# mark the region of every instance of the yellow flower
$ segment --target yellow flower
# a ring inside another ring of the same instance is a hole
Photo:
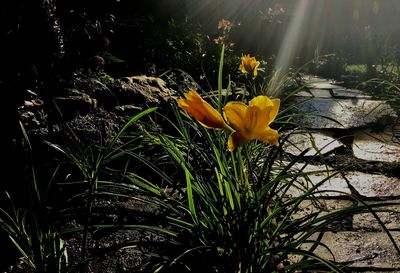
[[[266,96],[258,96],[250,101],[248,106],[241,102],[228,102],[224,109],[224,114],[227,121],[235,130],[229,137],[228,142],[228,147],[231,151],[240,145],[244,144],[252,140],[258,140],[270,144],[279,145],[279,135],[277,131],[270,128],[269,126],[274,120],[278,112],[280,104],[280,99],[271,99]]]
[[[178,99],[178,106],[194,118],[199,122],[206,128],[223,129],[227,130],[229,132],[233,131],[231,127],[225,122],[221,114],[208,103],[202,99],[198,93],[193,90],[189,90],[184,96],[186,97]]]
[[[266,96],[259,96],[251,100],[248,105],[241,102],[228,102],[224,109],[225,120],[219,112],[208,103],[202,99],[200,95],[195,90],[189,90],[182,98],[178,99],[178,106],[194,118],[206,128],[223,129],[229,133],[228,144],[228,149],[231,151],[237,147],[246,143],[252,140],[258,140],[268,144],[279,145],[279,135],[277,131],[270,128],[269,126],[274,120],[279,110],[280,103],[280,99],[271,99]]]
[[[248,73],[254,77],[254,79],[257,75],[257,69],[260,64],[260,62],[255,59],[257,58],[253,57],[250,57],[250,55],[243,55],[241,58],[241,62],[242,62],[238,69],[242,70],[240,71],[245,74]]]

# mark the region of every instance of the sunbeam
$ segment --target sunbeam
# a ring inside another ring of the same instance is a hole
[[[295,8],[295,12],[284,37],[282,44],[277,57],[274,69],[275,72],[266,90],[266,94],[276,97],[279,93],[281,88],[281,83],[298,51],[301,47],[301,43],[299,41],[306,31],[305,26],[307,16],[306,15],[312,7],[311,6],[311,0],[300,0]]]

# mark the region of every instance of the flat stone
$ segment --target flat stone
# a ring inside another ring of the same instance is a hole
[[[345,98],[364,99],[372,99],[372,96],[365,94],[363,91],[355,89],[333,89],[332,91],[332,95],[336,98]]]
[[[307,165],[302,171],[306,177],[299,177],[296,186],[298,187],[292,187],[289,192],[293,196],[299,196],[312,187],[326,179],[315,191],[315,196],[322,197],[330,197],[341,196],[352,193],[348,185],[350,184],[352,187],[360,196],[370,198],[383,198],[396,197],[400,196],[400,178],[390,177],[380,174],[370,174],[354,171],[343,174],[337,173],[332,169],[323,165]],[[291,170],[300,170],[303,165],[302,163],[297,163]]]
[[[292,187],[289,192],[293,196],[299,196],[312,187],[326,179],[315,191],[315,196],[321,197],[330,197],[341,196],[352,193],[348,186],[348,182],[352,187],[360,196],[370,198],[381,198],[396,197],[400,196],[400,179],[379,174],[370,174],[359,172],[349,172],[344,175],[345,177],[341,174],[334,174],[334,170],[322,165],[308,165],[303,171],[308,177],[299,177],[297,187]],[[300,163],[298,169],[300,169]]]
[[[380,232],[353,232],[347,231],[343,232],[325,232],[321,241],[321,242],[329,247],[338,263],[345,263],[349,266],[354,267],[364,267],[381,269],[400,268],[400,257],[386,233]],[[313,252],[324,259],[333,260],[332,256],[323,246],[318,246]],[[400,242],[400,232],[396,231],[391,233],[398,245]],[[315,236],[316,239],[317,234]]]
[[[60,116],[59,118],[71,119],[79,115],[85,115],[97,108],[97,100],[92,98],[88,94],[79,91],[75,89],[69,89],[67,96],[63,97],[55,97],[53,100],[59,112]]]
[[[400,207],[398,206],[396,207],[392,206],[390,207],[383,207],[380,209],[390,210],[390,212],[376,212],[377,215],[386,227],[390,230],[400,230]],[[370,213],[360,213],[362,214],[357,214],[353,216],[353,229],[370,230],[382,230],[382,226],[381,226],[376,218]]]
[[[400,161],[400,141],[399,137],[394,135],[392,129],[388,130],[378,133],[373,132],[370,130],[365,129],[355,132],[353,140],[353,150],[354,156],[360,159],[371,161],[390,162],[396,162]]]
[[[384,175],[380,174],[370,174],[359,172],[350,172],[345,175],[347,180],[357,193],[364,197],[373,198],[377,198],[396,197],[400,196],[400,179],[393,177],[388,177]]]
[[[121,106],[117,106],[114,108],[115,112],[119,114],[120,115],[130,115],[132,116],[138,113],[143,110],[143,108],[133,105],[119,105]]]
[[[299,91],[301,92],[297,92],[294,96],[309,98],[313,97],[313,96],[310,92],[304,91]]]
[[[351,192],[346,181],[341,174],[335,174],[335,171],[328,167],[324,165],[308,165],[303,169],[303,173],[307,177],[298,177],[296,184],[291,187],[288,192],[288,195],[292,197],[297,197],[305,193],[309,189],[325,180],[324,182],[315,189],[313,195],[316,197],[336,197],[351,194]],[[299,163],[294,166],[293,170],[297,169],[300,170],[303,164]]]
[[[347,208],[353,206],[353,202],[349,201],[350,200],[334,199],[318,199],[310,200],[308,199],[301,202],[298,207],[299,209],[294,216],[294,218],[299,218],[310,215],[315,213],[319,213],[320,216],[326,215],[326,214],[340,209]]]
[[[330,132],[319,132],[315,131],[313,132],[308,132],[294,133],[289,136],[287,141],[283,147],[286,152],[296,156],[308,148],[311,148],[304,156],[313,156],[317,154],[325,154],[330,152],[344,145],[331,136]]]
[[[330,83],[326,81],[317,81],[315,82],[311,82],[307,83],[307,87],[309,88],[318,89],[342,89],[343,87],[336,85]]]
[[[133,104],[137,106],[141,107],[145,105],[158,105],[161,103],[166,103],[170,102],[173,98],[173,91],[168,88],[166,82],[159,78],[154,77],[142,76],[133,76],[131,77],[124,77],[119,79],[115,81],[116,86],[116,90],[115,95],[118,100],[120,105],[126,105]]]
[[[331,99],[315,98],[305,101],[300,98],[295,98],[295,104],[298,103],[299,112],[307,114],[297,121],[304,126],[311,129],[322,129],[331,128],[346,129],[364,127],[368,125],[378,123],[382,125],[392,123],[397,117],[395,111],[387,104],[383,101],[375,100],[357,99],[356,101],[349,99]]]
[[[339,174],[332,176],[321,184],[316,190],[315,192],[315,196],[329,197],[342,196],[348,194],[352,193],[351,192],[346,182],[340,174]],[[319,183],[328,177],[330,175],[322,173],[320,174],[312,174],[308,175],[308,177],[311,181],[311,183],[307,182],[308,187],[313,186]]]
[[[393,268],[397,271],[389,270],[391,271],[381,271],[380,269],[372,271],[360,271],[363,273],[391,273],[400,272],[400,268]]]
[[[313,97],[320,98],[332,98],[332,96],[329,89],[312,89],[308,90],[310,91],[313,96]]]

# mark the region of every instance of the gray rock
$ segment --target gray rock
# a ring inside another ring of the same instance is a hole
[[[310,132],[306,132],[294,133],[289,136],[283,147],[286,152],[297,156],[302,152],[308,148],[311,148],[304,156],[313,156],[317,154],[325,154],[330,152],[344,145],[331,136],[330,132],[322,132],[312,131]]]
[[[114,107],[119,104],[119,103],[118,99],[114,93],[113,88],[110,88],[105,84],[97,79],[91,78],[87,80],[88,85],[84,87],[87,89],[86,93],[87,93],[93,98],[97,100],[99,106],[108,109],[110,109]]]
[[[97,107],[97,100],[92,98],[87,94],[79,91],[75,89],[70,89],[67,96],[63,97],[55,97],[53,101],[56,107],[58,113],[62,118],[66,119],[70,119],[78,115],[83,115],[87,114]]]
[[[317,213],[321,216],[323,216],[331,212],[353,206],[352,202],[348,200],[336,199],[318,199],[314,200],[305,200],[300,203],[298,207],[299,209],[294,216],[295,219],[309,215]]]
[[[333,96],[336,98],[348,98],[367,99],[372,99],[372,96],[368,95],[361,91],[356,89],[334,89],[331,91]]]
[[[351,232],[328,232],[324,233],[321,242],[329,247],[332,252],[333,252],[335,260],[340,263],[346,263],[352,267],[360,267],[394,269],[400,268],[400,258],[388,236],[382,232]],[[314,252],[316,254],[325,259],[333,260],[332,256],[323,246],[318,246]],[[396,231],[391,233],[398,245],[400,242],[400,232]],[[395,273],[400,271],[391,271]],[[316,239],[318,234],[315,234]]]
[[[120,115],[127,115],[132,116],[138,113],[143,110],[143,109],[144,108],[133,105],[124,105],[120,106],[116,106],[114,109],[115,112]]]
[[[400,141],[399,136],[395,134],[396,130],[400,129],[393,128],[389,128],[384,131],[377,133],[367,129],[361,130],[356,131],[354,135],[353,144],[353,150],[354,156],[360,159],[371,161],[390,162],[396,162],[400,161]],[[396,127],[400,127],[399,125]]]
[[[290,188],[287,195],[294,197],[300,196],[313,187],[318,184],[320,184],[312,194],[316,197],[337,197],[349,194],[352,194],[348,186],[347,182],[340,173],[336,173],[333,169],[325,165],[307,165],[304,169],[301,167],[305,166],[301,163],[297,163],[291,170],[302,170],[303,175],[298,177],[295,185]]]
[[[116,81],[117,88],[115,94],[118,100],[120,105],[127,105],[132,104],[139,107],[146,105],[157,105],[161,103],[166,103],[172,99],[172,91],[167,88],[165,83],[162,79],[154,77],[140,76],[134,76],[130,77],[125,77],[120,79]]]
[[[355,100],[347,99],[328,99],[316,98],[304,101],[300,98],[295,98],[295,104],[297,104],[300,112],[305,114],[299,121],[299,123],[307,128],[314,129],[320,129],[333,128],[344,129],[364,127],[378,122],[380,125],[392,123],[397,117],[396,113],[388,104],[383,101],[377,100],[373,100],[359,99]]]
[[[352,192],[347,184],[350,184],[353,190],[362,197],[373,198],[381,198],[396,197],[400,196],[400,178],[390,177],[380,174],[371,174],[355,171],[342,174],[340,173],[335,174],[335,170],[323,165],[307,165],[307,167],[303,169],[303,172],[306,177],[299,177],[297,187],[292,187],[289,192],[293,196],[298,196],[319,183],[324,182],[316,189],[315,196],[331,197],[340,196],[353,193]],[[293,168],[302,169],[302,164],[296,164]]]
[[[301,92],[297,92],[294,96],[300,97],[311,98],[314,96],[309,92],[307,91],[299,91]]]
[[[350,172],[345,175],[346,179],[358,194],[364,197],[373,198],[379,198],[396,197],[400,196],[400,179],[393,177],[388,177],[384,175],[380,174],[370,174],[359,172]]]
[[[37,128],[41,126],[41,124],[34,112],[28,111],[19,111],[21,120],[23,125],[24,125],[25,129],[28,129]]]
[[[304,183],[308,188],[324,181],[315,191],[315,196],[330,197],[334,197],[346,195],[351,193],[350,189],[349,189],[345,179],[339,174],[332,176],[333,172],[329,173],[331,174],[325,173],[309,174],[308,177],[309,181],[304,180]]]
[[[326,81],[317,81],[313,82],[308,82],[307,85],[308,88],[317,89],[342,89],[343,87],[336,85],[330,83]]]
[[[53,125],[51,134],[55,143],[63,143],[65,142],[70,143],[72,139],[75,143],[79,143],[83,147],[95,146],[100,144],[102,146],[107,145],[116,134],[121,127],[121,126],[125,121],[114,113],[105,111],[100,108],[86,115],[80,115],[68,121]],[[131,125],[135,127],[135,124]]]
[[[376,218],[370,213],[362,213],[353,216],[353,228],[360,230],[382,230],[382,226],[381,226]],[[400,206],[395,207],[391,207],[385,207],[386,210],[393,210],[390,212],[376,212],[377,215],[386,227],[390,230],[400,230]]]
[[[313,97],[318,98],[332,98],[331,94],[329,89],[310,89],[310,91],[313,96]]]

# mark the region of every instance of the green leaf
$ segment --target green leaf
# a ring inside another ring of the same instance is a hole
[[[108,61],[106,62],[115,63],[122,63],[126,61],[123,60],[118,58],[112,54],[108,52],[105,52],[103,56],[104,60]]]
[[[185,170],[185,176],[187,189],[187,195],[188,199],[189,209],[194,220],[197,224],[197,216],[194,201],[192,187],[191,177],[190,173],[186,168]]]

